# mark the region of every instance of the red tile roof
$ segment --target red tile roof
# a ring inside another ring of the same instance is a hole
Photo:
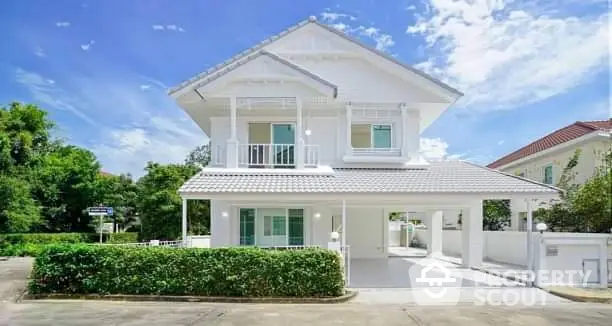
[[[487,165],[490,168],[497,168],[536,153],[550,148],[585,135],[598,130],[612,130],[612,119],[609,120],[593,121],[578,121],[553,132],[517,150]]]

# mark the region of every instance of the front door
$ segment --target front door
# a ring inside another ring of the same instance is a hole
[[[269,246],[285,246],[288,244],[287,237],[288,229],[286,213],[286,209],[258,209],[258,228],[259,232],[258,237],[258,245],[266,247]]]

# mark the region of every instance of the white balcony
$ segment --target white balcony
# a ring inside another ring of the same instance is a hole
[[[292,169],[297,167],[298,159],[296,152],[298,148],[296,144],[238,144],[237,151],[238,167],[243,168],[281,168]],[[315,168],[319,166],[319,145],[304,145],[304,151],[302,154],[304,158],[304,168]],[[219,167],[224,167],[226,162],[226,147],[222,145],[218,145],[213,148],[211,165]]]

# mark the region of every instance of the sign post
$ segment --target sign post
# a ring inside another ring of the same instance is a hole
[[[100,234],[99,242],[102,243],[103,241],[103,217],[106,216],[112,216],[114,212],[112,207],[108,207],[101,206],[97,207],[92,207],[88,208],[88,215],[91,216],[99,216],[100,218],[99,232]]]

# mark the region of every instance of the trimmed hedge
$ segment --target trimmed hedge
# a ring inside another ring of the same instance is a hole
[[[136,232],[124,232],[122,233],[114,233],[110,234],[108,240],[105,242],[114,244],[121,243],[134,243],[138,242],[139,234]]]
[[[36,258],[29,285],[30,294],[53,293],[78,294],[126,294],[171,295],[273,297],[327,297],[343,295],[344,284],[340,257],[334,252],[324,249],[312,249],[280,251],[249,248],[178,249],[159,247],[147,247],[141,248],[114,246],[55,245],[46,247]]]
[[[99,243],[99,233],[15,233],[13,234],[0,234],[0,256],[37,256],[46,245],[54,244]],[[104,236],[103,240],[109,243],[130,243],[138,241],[138,233],[134,232],[116,233]]]

